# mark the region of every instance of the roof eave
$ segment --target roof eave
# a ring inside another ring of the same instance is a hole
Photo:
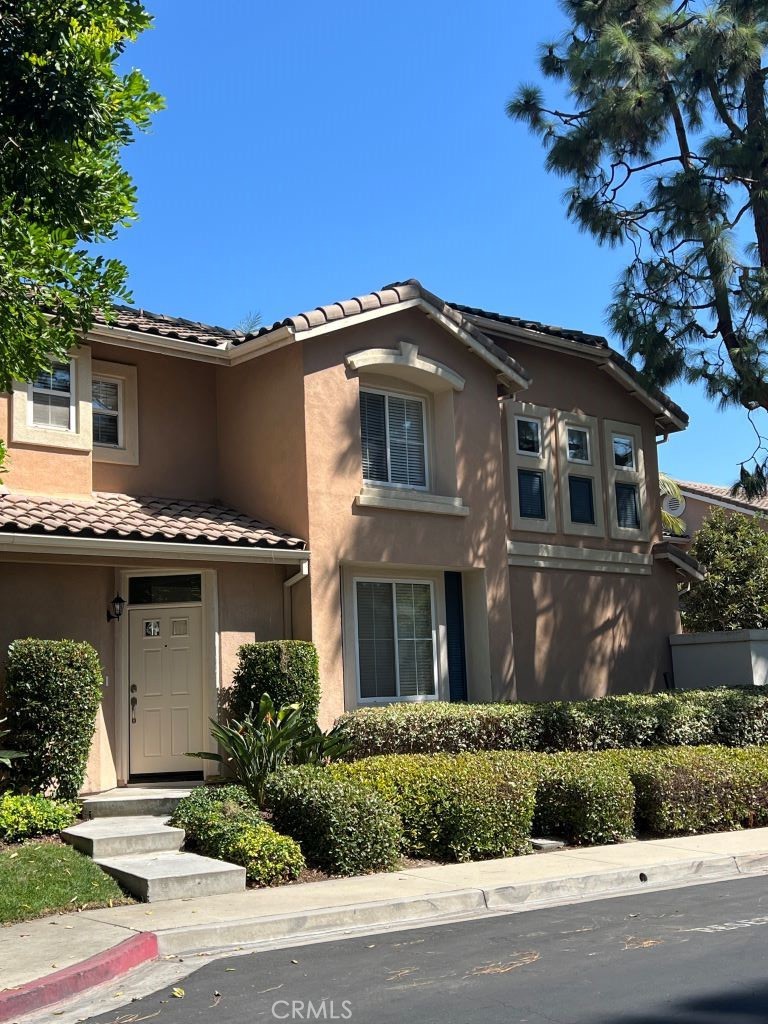
[[[183,542],[139,540],[99,537],[88,537],[52,534],[35,534],[23,532],[0,532],[0,552],[27,554],[53,554],[73,557],[101,555],[140,558],[161,558],[171,560],[282,564],[290,565],[310,561],[310,552],[304,549],[273,547],[264,547],[229,544],[207,544]]]

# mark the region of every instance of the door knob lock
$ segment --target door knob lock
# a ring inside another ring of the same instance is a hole
[[[136,693],[137,691],[137,686],[136,684],[132,684],[130,688],[130,692],[132,693]]]
[[[136,724],[136,708],[138,701],[137,697],[133,696],[130,701],[131,709],[131,720],[132,724]]]

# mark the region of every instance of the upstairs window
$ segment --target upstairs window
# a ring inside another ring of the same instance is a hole
[[[611,535],[616,539],[623,539],[644,541],[649,539],[651,519],[645,475],[642,429],[640,425],[608,420],[604,424],[604,433],[608,458],[608,483],[607,487],[608,507]]]
[[[74,429],[75,412],[72,364],[68,363],[54,363],[51,368],[40,373],[30,386],[29,397],[29,412],[31,425],[51,429],[69,431]]]
[[[633,484],[615,482],[615,490],[617,517],[617,524],[621,529],[640,530],[640,516],[637,485]]]
[[[625,469],[634,470],[636,466],[634,438],[616,434],[612,434],[612,440],[614,467],[618,469]]]
[[[426,420],[424,401],[419,398],[403,396],[385,392],[360,390],[360,403],[363,476],[366,482],[387,484],[406,487],[427,488]]]
[[[595,525],[595,512],[593,483],[592,478],[572,475],[568,475],[570,512],[571,523],[590,525]]]
[[[122,393],[121,380],[94,377],[92,385],[93,431],[93,443],[98,446],[118,448],[122,446]]]
[[[541,423],[539,419],[516,417],[517,454],[532,456],[539,458],[542,454],[542,438]]]
[[[518,469],[517,474],[518,478],[519,512],[521,519],[527,519],[546,520],[546,512],[544,476],[543,471],[535,471]]]
[[[568,426],[567,431],[567,451],[568,461],[574,463],[591,464],[590,436],[588,429],[578,427]]]

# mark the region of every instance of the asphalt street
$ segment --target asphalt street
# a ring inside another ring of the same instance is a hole
[[[168,987],[119,1010],[87,1018],[93,1024],[151,1021],[155,1024],[248,1024],[279,1021],[347,1020],[363,1024],[546,1024],[768,1024],[768,876],[762,876],[431,927],[216,959],[179,983],[176,995]]]

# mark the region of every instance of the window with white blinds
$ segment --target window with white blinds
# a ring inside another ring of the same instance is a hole
[[[430,582],[357,580],[355,586],[357,630],[359,696],[361,700],[391,699],[403,700],[436,697],[435,635],[433,616],[432,586]]]
[[[361,390],[360,398],[363,475],[365,481],[423,488],[427,486],[427,472],[425,406],[423,400],[384,392]]]
[[[31,423],[35,426],[65,430],[72,430],[74,422],[74,401],[72,363],[54,363],[51,368],[40,372],[30,386],[31,408]]]
[[[113,447],[120,447],[122,443],[121,403],[121,384],[120,380],[94,377],[92,384],[92,393],[93,443],[100,446]]]

